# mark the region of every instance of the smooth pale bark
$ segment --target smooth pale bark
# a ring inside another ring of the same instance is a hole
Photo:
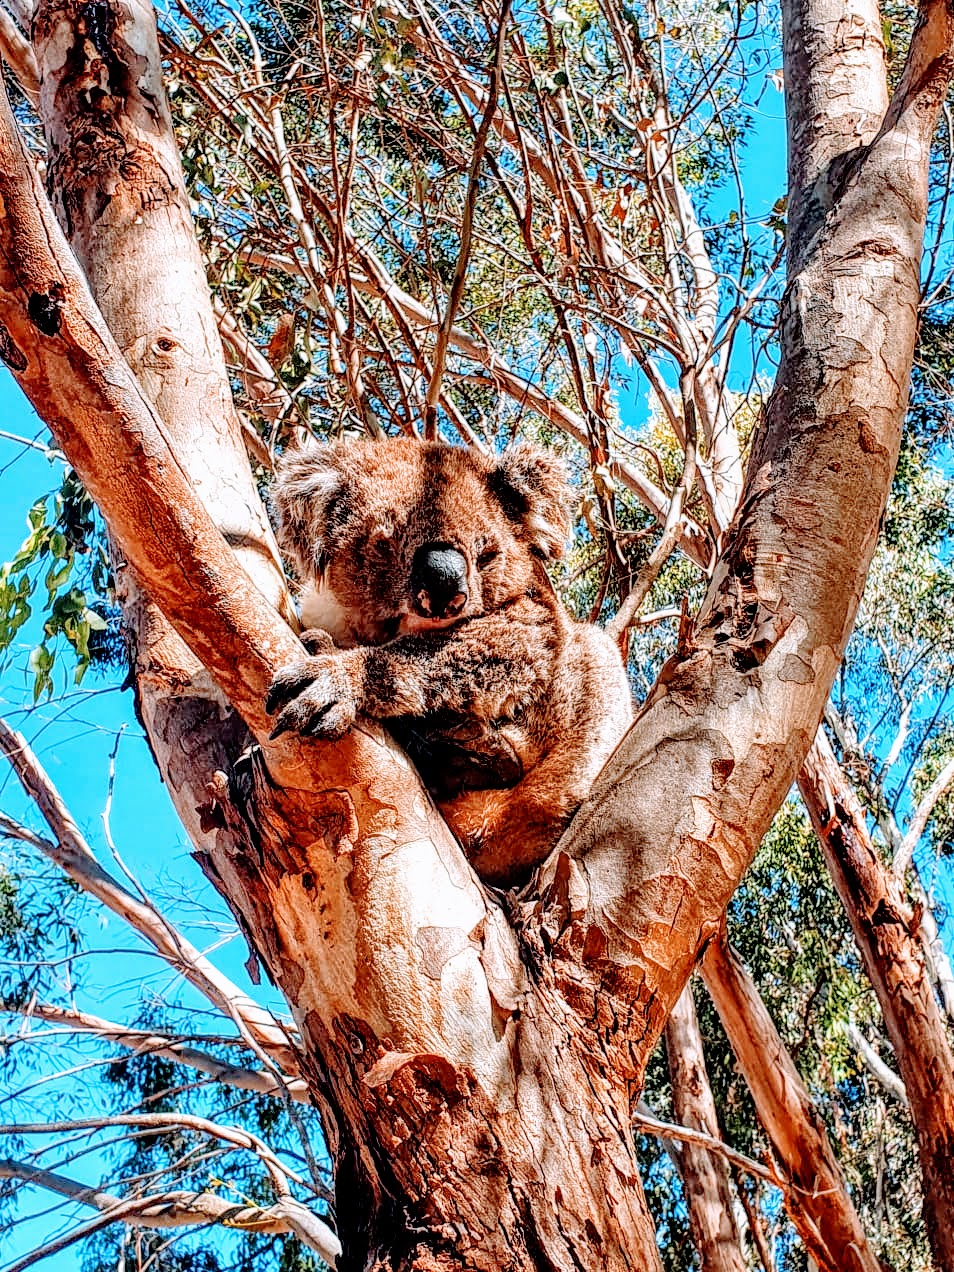
[[[685,1144],[680,1153],[680,1171],[689,1212],[691,1229],[703,1272],[745,1272],[746,1266],[733,1207],[733,1188],[726,1161],[696,1146]],[[678,1123],[719,1138],[720,1132],[715,1104],[708,1078],[702,1042],[690,983],[685,987],[666,1024],[665,1035],[675,1118]]]
[[[522,902],[504,915],[479,887],[400,756],[369,728],[335,746],[267,744],[203,791],[204,859],[300,1023],[304,1074],[322,1108],[338,1169],[343,1268],[658,1268],[658,1256],[636,1173],[628,1118],[652,1044],[808,748],[853,618],[893,468],[913,348],[929,137],[947,70],[905,84],[903,108],[869,149],[856,150],[873,132],[837,115],[844,84],[825,98],[826,125],[852,159],[850,179],[829,190],[826,218],[794,256],[784,315],[780,385],[757,436],[741,509],[704,610],[585,809]],[[252,730],[265,741],[261,696],[273,671],[298,648],[293,636],[236,565],[94,310],[13,136],[7,114],[0,177],[6,215],[0,223],[0,346],[90,489],[139,577]],[[791,75],[788,96],[793,115],[821,108]],[[883,68],[850,72],[883,96]],[[144,73],[145,44],[133,42],[132,79]],[[77,199],[69,215],[95,217],[98,201]],[[794,188],[795,210],[811,193]]]
[[[643,1036],[657,1037],[703,942],[717,932],[722,913],[811,744],[856,612],[898,450],[917,324],[920,253],[926,214],[929,143],[949,73],[951,32],[946,7],[931,5],[886,124],[878,130],[886,93],[879,17],[874,3],[848,24],[831,24],[835,4],[809,0],[783,6],[787,34],[786,97],[791,138],[802,139],[816,159],[793,165],[789,207],[801,236],[790,244],[788,285],[782,306],[781,361],[777,382],[753,444],[742,500],[701,612],[562,841],[562,850],[575,859],[585,886],[583,913],[560,932],[552,954],[558,977],[564,960],[584,956],[643,1023]],[[866,115],[843,109],[856,97],[876,103]],[[641,1047],[633,1068],[637,1078],[645,1057]],[[544,865],[541,881],[546,888],[552,867]],[[790,35],[796,20],[804,46]]]
[[[917,934],[918,918],[905,898],[903,885],[885,864],[867,829],[864,814],[821,729],[799,777],[799,789],[819,839],[831,877],[842,900],[868,976],[876,992],[904,1084],[917,1136],[923,1177],[924,1218],[934,1258],[940,1270],[954,1269],[954,1057]]]
[[[786,1208],[808,1252],[822,1272],[882,1272],[882,1266],[870,1248],[821,1118],[747,969],[721,934],[707,945],[700,969],[754,1101],[758,1117],[768,1135],[789,1186],[786,1190]]]

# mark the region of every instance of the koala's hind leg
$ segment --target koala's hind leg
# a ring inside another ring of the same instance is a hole
[[[463,846],[471,864],[480,878],[496,886],[515,886],[525,882],[534,868],[547,857],[585,796],[585,791],[566,790],[566,756],[551,754],[511,790],[471,792],[440,806],[442,813]]]

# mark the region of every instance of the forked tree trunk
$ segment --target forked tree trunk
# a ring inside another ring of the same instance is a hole
[[[349,771],[346,745],[322,752],[334,775],[317,781],[291,759],[272,767],[292,798],[271,791],[271,778],[253,756],[236,777],[235,759],[247,740],[241,720],[232,719],[197,661],[164,628],[162,616],[127,584],[126,610],[137,634],[139,686],[151,740],[181,814],[206,855],[202,864],[233,898],[250,938],[282,981],[302,1028],[305,1073],[321,1108],[338,1167],[339,1219],[348,1235],[340,1267],[439,1266],[464,1217],[472,1228],[473,1267],[593,1264],[658,1268],[653,1226],[643,1203],[629,1122],[629,1085],[615,1063],[599,1061],[575,1018],[557,1003],[497,1037],[526,985],[511,935],[483,898],[403,761],[378,733],[355,744],[368,757]],[[167,147],[151,10],[119,5],[96,15],[95,43],[85,37],[85,11],[44,10],[38,43],[46,103],[71,109],[49,123],[50,146],[64,183],[60,211],[140,378],[194,484],[212,483],[214,519],[254,555],[270,558],[249,476],[203,450],[211,436],[234,457],[237,433],[229,406],[213,393],[221,363],[217,339],[200,324],[207,306],[182,304],[191,282],[158,269],[142,297],[128,268],[141,251],[153,263],[176,257],[186,201]],[[84,403],[63,367],[51,385],[37,359],[26,359],[40,379],[33,392],[59,436],[85,415],[92,454],[70,448],[122,544],[162,543],[181,561],[159,518],[140,525],[141,492],[113,480],[124,458],[95,423],[127,411],[118,356],[110,351],[99,383]],[[268,732],[262,704],[269,672],[298,652],[274,615],[264,615],[258,637],[236,651],[198,649],[205,664],[232,662],[224,686],[260,738]],[[182,538],[196,547],[196,524],[166,458],[151,471],[132,435],[127,468],[184,515]],[[346,965],[323,972],[317,991],[297,979],[294,960],[314,961],[311,941],[337,919],[345,933]],[[6,290],[49,288],[69,321],[70,299],[83,300],[76,279],[52,286],[59,270],[42,257],[27,262]],[[92,73],[111,76],[107,119],[92,118],[83,87]],[[186,575],[166,567],[163,587],[150,589],[168,608],[190,604]],[[384,962],[397,1014],[390,1022],[374,1004],[375,968]],[[359,923],[342,916],[340,892],[367,904],[375,917]],[[423,984],[409,1003],[402,964],[423,959]],[[155,324],[161,333],[141,358],[129,334]],[[221,598],[233,614],[244,588],[226,582]],[[84,147],[97,126],[109,130],[111,146]],[[329,881],[328,848],[348,852]],[[114,296],[107,263],[112,256],[123,267]],[[79,322],[79,342],[89,353],[88,323]],[[360,822],[365,839],[351,844],[352,821]],[[355,984],[355,967],[368,968],[368,985]],[[141,188],[157,190],[154,216]],[[246,519],[236,533],[233,500]],[[18,368],[21,347],[5,345]],[[186,308],[186,328],[169,325]],[[257,804],[266,812],[263,827],[252,814]],[[563,1063],[551,1074],[551,1058],[562,1051]],[[391,921],[380,930],[381,904]],[[189,630],[202,626],[193,608]],[[309,911],[323,917],[301,926]]]
[[[702,959],[701,972],[750,1091],[759,1117],[790,1186],[786,1190],[786,1208],[809,1254],[822,1272],[882,1272],[882,1266],[869,1246],[821,1118],[748,971],[722,934],[711,940]]]
[[[867,974],[875,989],[904,1084],[917,1136],[923,1179],[923,1210],[928,1236],[937,1266],[947,1272],[954,1269],[954,1057],[917,934],[918,917],[906,900],[901,882],[888,870],[867,830],[864,812],[837,761],[821,729],[799,778],[799,787],[819,839],[828,868],[847,915]]]
[[[593,795],[524,898],[503,908],[480,887],[401,756],[370,726],[329,747],[287,738],[271,744],[262,703],[271,675],[299,650],[294,636],[248,581],[194,490],[86,293],[4,112],[0,134],[0,350],[87,485],[133,569],[261,745],[242,765],[202,782],[157,747],[190,829],[203,799],[201,842],[207,866],[293,1010],[301,1032],[302,1067],[325,1119],[338,1173],[343,1269],[659,1269],[659,1260],[634,1161],[629,1115],[654,1041],[809,747],[853,620],[896,457],[914,342],[929,140],[947,80],[950,33],[946,6],[931,3],[894,105],[887,116],[877,8],[862,3],[847,28],[830,0],[786,5],[786,84],[794,151],[790,198],[793,222],[779,384],[755,441],[741,509],[694,633],[670,664]],[[162,96],[143,13],[101,0],[89,36],[105,64],[107,97],[143,80]],[[45,12],[43,39],[54,51],[70,43],[58,23],[84,24],[92,8]],[[104,201],[81,198],[69,206],[73,237],[90,235]],[[44,86],[50,134],[75,150],[84,135],[56,118],[60,100]],[[232,756],[217,731],[235,728],[202,708],[210,755]],[[116,187],[141,181],[132,162],[111,173]],[[127,22],[136,38],[124,38],[126,77],[112,61]],[[181,743],[196,740],[180,693]],[[152,111],[148,127],[168,130],[164,110]],[[43,55],[53,79],[66,64]],[[61,98],[82,114],[83,93]]]
[[[692,1144],[684,1144],[680,1154],[680,1168],[693,1237],[703,1272],[745,1272],[746,1266],[734,1210],[733,1186],[725,1159]],[[672,1087],[674,1114],[678,1123],[719,1138],[720,1132],[715,1104],[708,1078],[702,1042],[690,982],[684,989],[673,1009],[665,1029],[666,1046]]]

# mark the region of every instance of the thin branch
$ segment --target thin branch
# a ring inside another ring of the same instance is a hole
[[[308,1186],[305,1180],[285,1166],[263,1140],[253,1133],[241,1127],[221,1125],[209,1119],[186,1113],[136,1113],[86,1118],[23,1123],[0,1124],[0,1136],[48,1135],[84,1131],[97,1131],[107,1127],[131,1127],[150,1131],[189,1130],[204,1134],[256,1155],[268,1172],[277,1191],[282,1195],[287,1193],[289,1179],[298,1184]]]
[[[439,329],[435,348],[431,378],[427,391],[425,409],[425,436],[432,441],[437,435],[436,414],[451,333],[464,289],[471,250],[474,214],[479,187],[480,173],[493,120],[496,114],[506,32],[512,0],[503,0],[499,17],[494,56],[483,115],[474,141],[460,234],[460,248],[446,307]]]
[[[138,1197],[121,1198],[52,1172],[11,1159],[0,1159],[0,1179],[14,1179],[41,1187],[101,1212],[98,1219],[57,1238],[9,1266],[5,1272],[16,1272],[56,1253],[111,1223],[122,1222],[135,1227],[158,1229],[217,1224],[246,1233],[269,1235],[295,1234],[333,1268],[342,1250],[337,1237],[323,1221],[309,1212],[307,1223],[300,1214],[301,1204],[282,1197],[272,1206],[262,1207],[232,1202],[215,1194],[175,1190]]]
[[[238,1089],[284,1098],[286,1094],[298,1102],[309,1103],[307,1085],[299,1079],[291,1079],[283,1084],[268,1072],[231,1064],[174,1038],[149,1031],[130,1028],[75,1009],[35,1002],[19,1007],[0,1002],[0,1011],[23,1016],[27,1020],[38,1020],[74,1031],[92,1034],[99,1040],[124,1047],[139,1055],[147,1054],[169,1060],[207,1074],[217,1081]]]
[[[847,1034],[850,1041],[869,1071],[884,1089],[908,1109],[909,1105],[906,1089],[902,1080],[878,1054],[860,1029],[853,1022],[847,1025]]]
[[[910,864],[913,854],[938,801],[954,780],[954,757],[951,757],[931,784],[915,811],[904,837],[894,856],[892,868],[896,875],[903,876]]]
[[[694,1145],[723,1156],[741,1170],[762,1179],[783,1191],[790,1185],[783,1181],[776,1171],[729,1147],[721,1140],[702,1132],[660,1120],[637,1109],[633,1116],[633,1122],[637,1127],[663,1140],[671,1140]]]
[[[293,400],[274,369],[241,326],[238,320],[226,306],[220,297],[216,295],[213,299],[213,307],[222,339],[239,361],[239,370],[243,387],[248,396],[269,420],[274,421],[289,415],[294,406]]]
[[[677,546],[681,529],[683,509],[691,493],[696,474],[696,435],[694,393],[688,387],[684,392],[686,422],[685,435],[685,460],[681,480],[672,498],[661,538],[640,571],[637,580],[607,628],[609,635],[624,646],[624,658],[628,632],[635,622],[639,610],[664,565]],[[694,372],[683,377],[684,382],[694,380]]]
[[[0,748],[7,757],[27,794],[33,799],[56,840],[49,842],[0,813],[0,833],[32,844],[82,888],[124,920],[147,941],[198,990],[286,1067],[294,1068],[287,1035],[270,1014],[257,1005],[182,936],[154,906],[136,896],[100,866],[59,793],[25,739],[0,718]]]

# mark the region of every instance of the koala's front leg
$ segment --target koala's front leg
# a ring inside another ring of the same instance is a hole
[[[354,723],[361,706],[365,649],[339,650],[325,632],[313,630],[302,635],[302,642],[310,652],[310,656],[287,666],[275,677],[264,704],[269,714],[279,713],[270,736],[274,738],[293,730],[305,735],[331,740],[341,737]]]
[[[488,722],[514,717],[543,691],[552,675],[553,646],[542,626],[521,622],[508,613],[476,617],[450,629],[400,637],[387,645],[367,648],[361,711],[376,718],[423,717],[436,712],[449,712]]]
[[[513,716],[541,693],[550,679],[553,651],[544,631],[535,625],[518,623],[502,615],[481,617],[452,630],[402,637],[385,646],[337,650],[329,639],[322,651],[280,672],[265,702],[269,713],[280,711],[272,737],[293,729],[311,736],[334,738],[341,736],[360,713],[376,718],[420,717],[442,710],[490,721]]]

